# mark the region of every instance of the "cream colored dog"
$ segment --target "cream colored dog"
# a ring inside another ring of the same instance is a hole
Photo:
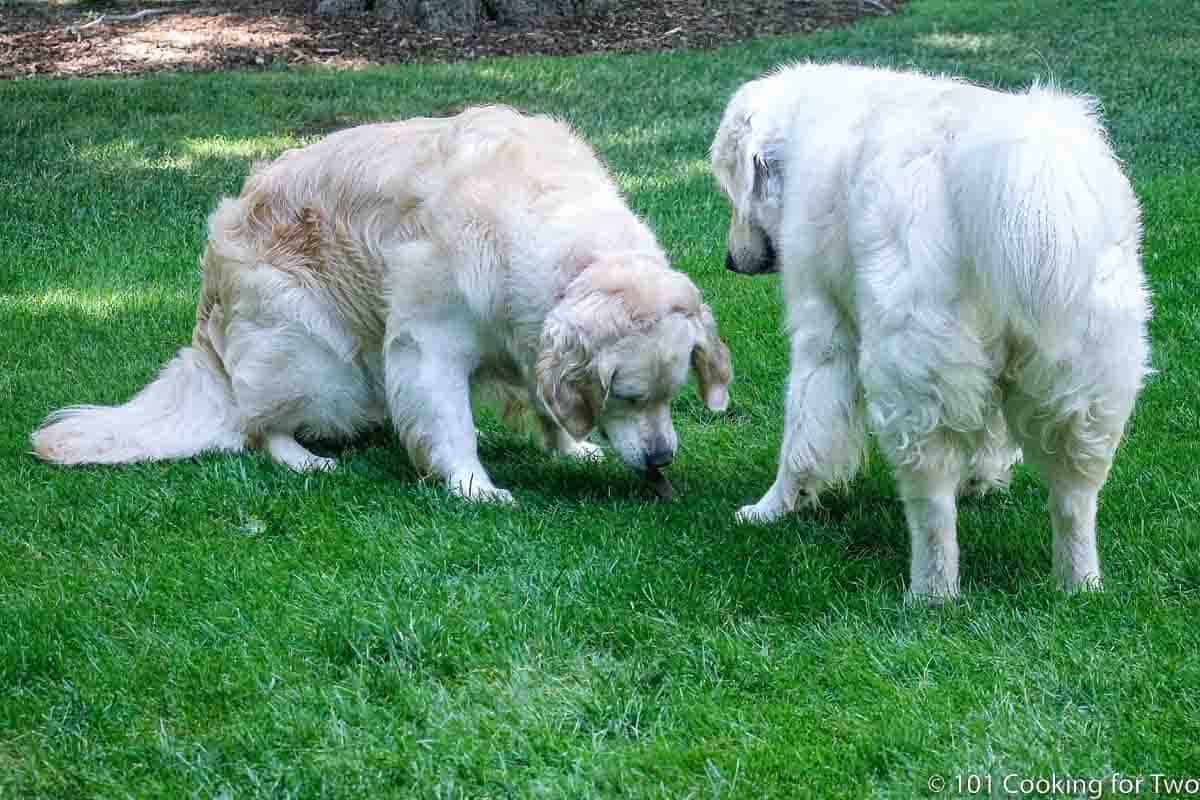
[[[712,148],[712,171],[733,206],[726,263],[735,273],[782,272],[792,350],[783,447],[775,483],[758,502],[738,511],[739,520],[771,522],[855,475],[870,430],[894,468],[911,536],[911,593],[947,597],[959,590],[956,493],[1007,484],[1010,464],[1022,453],[1049,481],[1055,572],[1066,590],[1100,586],[1095,527],[1097,498],[1148,368],[1147,322],[1151,311],[1140,261],[1140,226],[1137,200],[1108,143],[1093,100],[1048,88],[1009,94],[917,73],[833,64],[800,64],[741,86],[726,109]]]
[[[150,385],[122,407],[77,406],[54,413],[32,437],[36,455],[59,464],[116,463],[186,457],[207,450],[263,445],[275,460],[299,471],[332,468],[335,462],[312,454],[297,438],[347,438],[390,417],[418,468],[442,477],[454,493],[473,500],[511,501],[511,494],[493,484],[477,456],[471,389],[488,383],[507,405],[532,409],[550,450],[587,459],[599,451],[583,439],[598,425],[622,461],[636,471],[655,470],[670,463],[678,443],[668,407],[694,366],[704,403],[714,411],[726,407],[731,373],[729,354],[697,289],[687,277],[672,269],[650,230],[631,212],[591,149],[560,122],[488,106],[452,117],[370,125],[343,131],[254,170],[237,199],[224,199],[211,217],[194,338]]]

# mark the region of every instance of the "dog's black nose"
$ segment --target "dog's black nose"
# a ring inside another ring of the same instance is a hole
[[[645,458],[645,463],[647,467],[662,468],[670,465],[673,460],[673,451],[666,449],[660,449],[648,453]]]
[[[736,263],[732,255],[732,253],[727,251],[726,259],[725,264],[727,270],[732,271],[737,271]]]

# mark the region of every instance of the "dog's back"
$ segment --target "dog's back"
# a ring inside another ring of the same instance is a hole
[[[1149,316],[1148,297],[1140,264],[1140,217],[1136,197],[1110,146],[1093,99],[1041,84],[1021,92],[1002,92],[943,77],[843,65],[802,64],[765,79],[784,107],[778,128],[791,136],[773,146],[788,150],[788,201],[808,209],[808,217],[837,228],[828,234],[861,255],[902,238],[942,265],[942,275],[925,274],[912,285],[915,292],[928,293],[940,282],[948,297],[971,293],[988,300],[991,312],[1021,335],[1045,340],[1078,337],[1089,324],[1136,332]]]

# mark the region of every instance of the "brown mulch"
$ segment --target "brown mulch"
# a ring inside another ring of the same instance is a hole
[[[339,19],[315,15],[309,0],[145,0],[144,5],[118,1],[107,3],[17,2],[0,0],[0,77],[126,75],[168,71],[206,71],[317,64],[341,67],[413,62],[443,62],[498,55],[644,51],[683,48],[706,48],[757,37],[800,33],[848,24],[862,17],[893,13],[905,0],[615,0],[612,11],[592,19],[551,19],[537,28],[498,27],[494,22],[470,34],[433,33],[369,15]]]

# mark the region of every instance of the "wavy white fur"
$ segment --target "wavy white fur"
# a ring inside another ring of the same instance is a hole
[[[593,428],[603,429],[621,460],[636,470],[669,464],[678,443],[668,407],[694,367],[702,398],[711,409],[725,407],[732,366],[711,313],[688,277],[672,269],[649,228],[632,213],[592,150],[563,123],[488,106],[445,119],[421,119],[352,128],[255,168],[238,198],[224,199],[211,216],[193,341],[134,399],[119,407],[78,406],[53,414],[31,437],[36,455],[59,464],[113,463],[186,457],[206,450],[260,446],[293,470],[332,469],[334,460],[313,455],[297,438],[345,438],[390,418],[418,468],[441,477],[453,492],[469,499],[510,501],[512,495],[494,485],[478,458],[470,399],[474,388],[492,388],[508,411],[531,410],[552,452],[593,459],[600,450],[583,440]]]
[[[1066,589],[1100,586],[1095,534],[1096,499],[1148,369],[1149,298],[1140,264],[1140,224],[1137,200],[1107,141],[1095,101],[1043,85],[1013,94],[923,74],[836,64],[802,64],[783,68],[741,87],[729,103],[712,146],[712,170],[733,207],[727,264],[738,273],[782,271],[792,352],[783,446],[776,481],[760,501],[737,512],[741,520],[772,521],[856,474],[869,430],[895,470],[912,540],[911,593],[952,597],[959,589],[955,494],[1007,484],[1010,465],[1023,454],[1049,481],[1056,575]]]

